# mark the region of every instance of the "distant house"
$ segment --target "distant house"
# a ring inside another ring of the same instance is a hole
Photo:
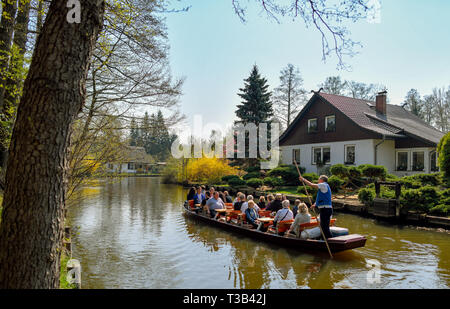
[[[114,173],[139,173],[148,172],[152,164],[149,160],[149,157],[143,147],[126,146],[122,155],[122,159],[118,162],[110,163],[107,164],[107,172]]]
[[[400,106],[387,104],[386,99],[386,92],[378,94],[375,102],[324,93],[316,92],[285,132],[280,136],[280,146],[282,153],[282,163],[287,164],[293,164],[294,159],[309,172],[317,172],[319,167],[334,165],[340,163],[352,166],[367,164],[384,165],[389,172],[401,176],[419,173],[428,173],[438,171],[436,147],[444,134],[427,124],[416,116]]]

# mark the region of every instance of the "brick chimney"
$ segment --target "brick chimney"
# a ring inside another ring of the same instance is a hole
[[[386,115],[387,111],[387,91],[382,91],[384,92],[379,92],[377,96],[376,97],[376,109],[377,113],[382,113],[380,114]]]

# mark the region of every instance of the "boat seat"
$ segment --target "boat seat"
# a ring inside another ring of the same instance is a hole
[[[300,225],[300,232],[306,229],[311,229],[319,226],[319,222],[316,220],[313,221],[309,223],[305,223]],[[334,226],[336,221],[334,218],[330,220],[330,226]]]
[[[261,210],[259,212],[260,217],[270,217],[271,215],[271,211]]]
[[[192,210],[196,209],[195,208],[194,200],[188,200],[189,205],[191,209]]]
[[[289,220],[285,221],[282,221],[278,223],[277,224],[277,230],[278,234],[287,232],[291,226],[294,221],[295,220]]]

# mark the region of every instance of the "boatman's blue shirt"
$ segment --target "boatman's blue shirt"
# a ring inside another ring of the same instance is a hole
[[[332,208],[332,196],[331,189],[327,182],[323,182],[325,183],[319,183],[318,186],[318,192],[316,200],[316,205],[319,209],[322,208]]]

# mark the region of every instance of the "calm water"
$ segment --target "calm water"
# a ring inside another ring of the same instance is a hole
[[[83,288],[330,288],[450,288],[450,234],[444,232],[421,230],[411,227],[395,227],[372,220],[346,214],[336,214],[338,225],[350,228],[350,232],[365,235],[368,239],[366,247],[337,254],[331,261],[326,254],[307,254],[260,242],[208,226],[183,216],[182,205],[187,191],[178,186],[161,184],[159,178],[130,178],[114,183],[103,183],[100,187],[87,189],[81,205],[69,209],[69,220],[77,232],[74,238],[74,258],[81,260]],[[367,281],[369,269],[367,261],[375,258],[380,264],[380,283]]]

